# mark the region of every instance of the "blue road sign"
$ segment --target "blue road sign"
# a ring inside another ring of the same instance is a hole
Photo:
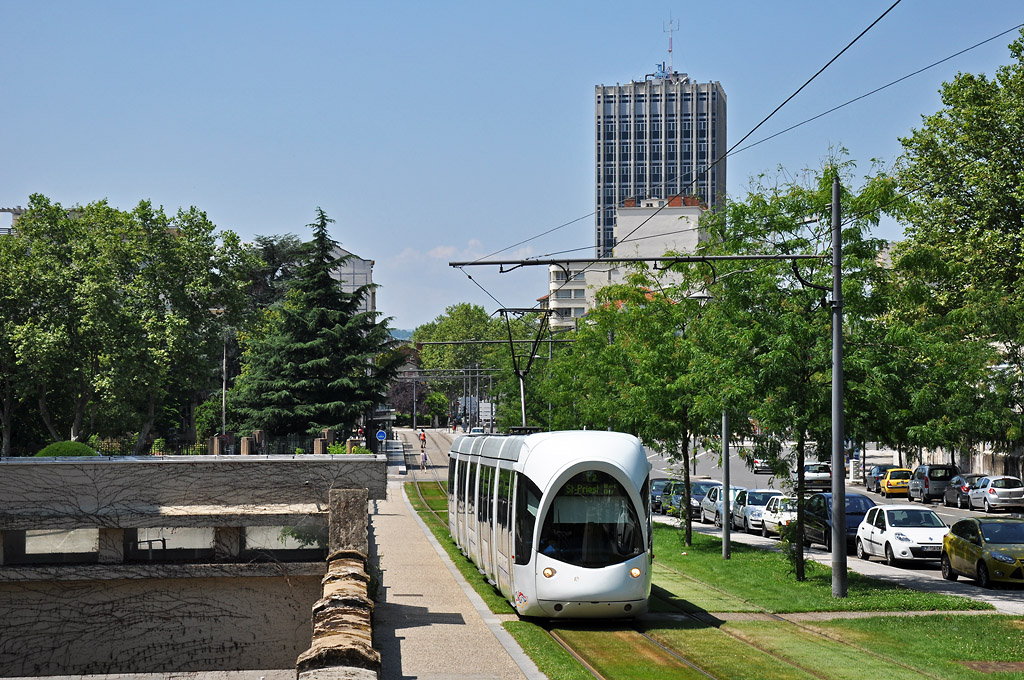
[[[376,434],[376,438],[377,440],[382,442],[386,440],[387,436],[386,432],[383,430],[379,430]]]

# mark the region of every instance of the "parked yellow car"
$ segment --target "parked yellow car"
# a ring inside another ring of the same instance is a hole
[[[948,580],[956,580],[959,575],[975,579],[981,587],[990,588],[994,581],[1024,584],[1024,519],[1010,518],[986,518],[964,518],[954,523],[944,538],[941,559],[942,576]]]
[[[879,483],[879,492],[882,497],[888,497],[894,495],[907,495],[909,488],[909,482],[912,475],[912,470],[905,468],[893,468],[886,471]]]

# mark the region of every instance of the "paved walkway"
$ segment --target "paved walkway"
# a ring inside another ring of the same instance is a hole
[[[381,564],[383,588],[375,608],[374,621],[374,644],[382,654],[382,679],[515,679],[544,677],[522,651],[447,559],[440,546],[415,514],[405,497],[401,484],[417,473],[411,468],[407,475],[395,475],[389,480],[387,500],[371,502],[371,530]],[[440,467],[447,456],[446,438],[429,436],[430,465],[437,466],[439,474],[446,475],[447,466]],[[403,433],[409,443],[413,441],[410,431]],[[418,458],[418,444],[414,450]]]

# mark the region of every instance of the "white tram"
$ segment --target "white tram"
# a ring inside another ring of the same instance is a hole
[[[450,452],[448,482],[449,529],[457,544],[522,615],[546,617],[632,617],[646,612],[651,586],[652,543],[649,484],[650,465],[639,440],[628,434],[597,431],[567,431],[515,436],[463,436],[455,439]]]

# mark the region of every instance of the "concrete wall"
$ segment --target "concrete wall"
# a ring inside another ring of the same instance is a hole
[[[310,646],[312,631],[310,609],[321,596],[322,562],[303,567],[274,565],[255,575],[203,575],[199,568],[188,578],[150,578],[0,581],[0,677],[108,673],[179,672],[293,668],[298,655]]]
[[[308,505],[326,511],[330,489],[366,488],[371,499],[383,499],[386,493],[386,456],[292,456],[181,456],[173,457],[41,459],[27,458],[4,459],[0,464],[0,530],[86,527],[215,526],[188,521],[189,516],[216,513],[226,516],[234,512],[236,523],[243,525],[284,523],[272,515],[302,514]],[[190,511],[205,506],[204,511]]]

